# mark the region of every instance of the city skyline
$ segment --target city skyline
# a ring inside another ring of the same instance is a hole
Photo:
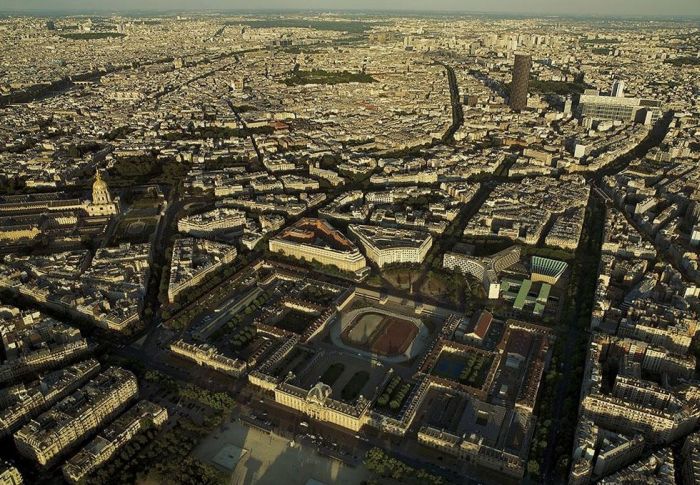
[[[564,3],[554,0],[527,0],[526,5],[516,0],[497,0],[493,1],[471,0],[467,2],[452,0],[437,0],[427,7],[423,1],[411,0],[398,2],[391,0],[368,1],[364,0],[330,0],[294,1],[266,0],[252,9],[249,3],[236,0],[205,0],[194,5],[184,0],[149,0],[145,2],[126,0],[115,6],[92,0],[0,0],[0,13],[43,11],[55,13],[64,12],[77,13],[86,12],[141,12],[186,11],[195,12],[204,10],[254,12],[321,11],[357,11],[394,13],[403,11],[411,13],[477,14],[551,16],[623,17],[654,17],[663,18],[688,16],[694,18],[700,17],[700,6],[693,0],[671,0],[662,4],[653,0],[622,0],[615,2],[596,0],[583,3]]]

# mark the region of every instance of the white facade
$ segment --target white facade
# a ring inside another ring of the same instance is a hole
[[[357,225],[349,225],[350,232],[356,236],[363,247],[367,257],[381,267],[388,264],[399,263],[422,263],[432,245],[432,235],[423,232],[375,226]]]
[[[693,227],[691,235],[691,245],[696,246],[700,246],[700,225],[697,225]]]

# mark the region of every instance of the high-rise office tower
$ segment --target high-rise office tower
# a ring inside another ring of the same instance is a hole
[[[621,80],[615,80],[612,86],[611,93],[611,97],[616,97],[623,98],[624,96],[625,83]]]
[[[510,108],[516,111],[524,110],[527,106],[528,88],[530,72],[532,61],[531,55],[516,53],[510,93]]]
[[[565,115],[570,115],[572,112],[572,108],[573,102],[571,98],[571,96],[567,96],[566,100],[565,101],[563,111]]]

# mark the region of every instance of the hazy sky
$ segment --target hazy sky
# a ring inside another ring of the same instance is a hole
[[[610,15],[635,16],[700,16],[700,0],[195,0],[121,0],[117,1],[103,0],[0,0],[0,12],[37,10],[50,11],[68,10],[75,11],[174,10],[229,9],[306,9],[405,10],[457,11],[472,12],[593,15],[606,16]]]

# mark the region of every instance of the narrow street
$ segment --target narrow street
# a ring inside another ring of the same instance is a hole
[[[162,269],[167,262],[166,252],[169,248],[166,243],[173,232],[175,223],[174,218],[181,208],[182,203],[179,199],[180,188],[180,184],[171,188],[163,214],[159,219],[158,225],[154,234],[152,244],[150,267]],[[146,322],[147,327],[152,326],[159,323],[159,304],[158,295],[160,287],[162,275],[162,270],[150,272],[149,284],[147,288],[147,293],[144,299],[144,308],[150,308],[152,312],[152,317],[150,322]]]

